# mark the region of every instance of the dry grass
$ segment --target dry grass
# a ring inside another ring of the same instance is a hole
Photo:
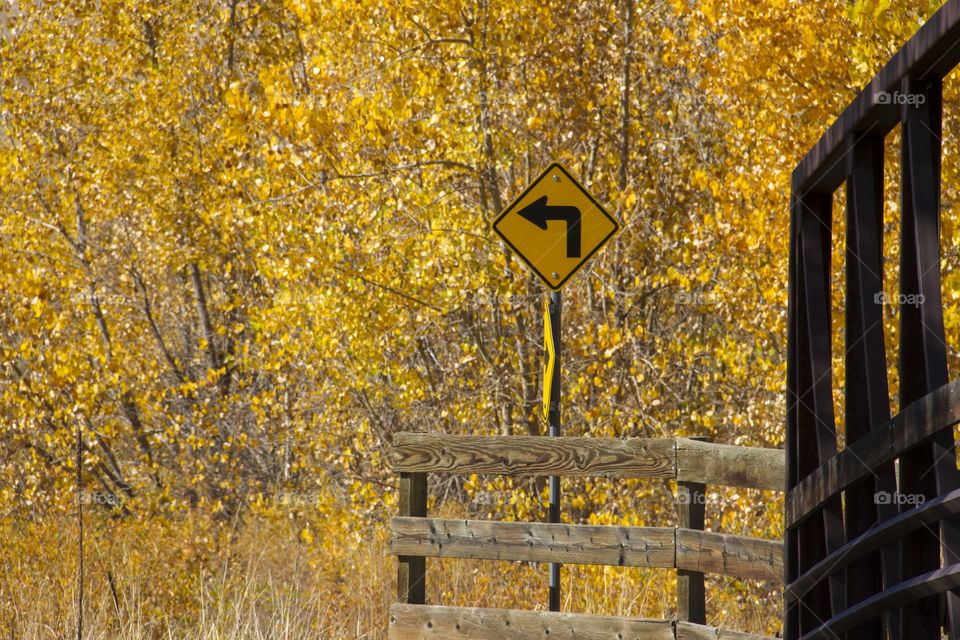
[[[84,638],[91,640],[220,640],[383,639],[395,587],[395,560],[389,555],[385,526],[360,525],[355,520],[278,512],[249,518],[243,523],[218,523],[208,519],[128,521],[90,514],[85,552]],[[6,541],[0,549],[0,639],[35,640],[76,638],[77,560],[76,522],[72,518],[51,517],[35,522],[0,522],[0,535]],[[535,563],[504,563],[430,559],[428,563],[428,602],[450,605],[545,609],[547,590],[547,565]],[[605,614],[671,618],[675,613],[675,578],[674,571],[609,567],[563,567],[564,610]],[[719,578],[708,580],[708,624],[772,635],[779,629],[780,601],[778,590]]]
[[[99,533],[89,536],[85,548],[84,639],[295,640],[310,638],[378,639],[385,637],[386,614],[393,592],[391,559],[384,554],[384,535],[374,532],[368,538],[330,526],[327,539],[316,537],[308,544],[292,531],[289,519],[251,520],[241,527],[226,527],[209,522],[210,532],[205,541],[189,535],[190,526],[132,527],[106,518],[90,524]],[[16,544],[3,546],[0,554],[0,637],[21,639],[76,638],[77,558],[76,524],[72,519],[52,518],[41,524],[4,524],[4,539],[16,536]]]

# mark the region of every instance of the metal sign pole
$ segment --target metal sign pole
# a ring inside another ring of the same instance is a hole
[[[554,360],[550,390],[549,409],[548,415],[549,435],[555,437],[560,435],[561,422],[560,409],[560,376],[561,344],[561,295],[559,291],[554,291],[550,293],[549,314],[550,331],[553,344]],[[560,611],[560,576],[561,564],[551,562],[549,570],[549,611]],[[560,478],[556,476],[549,476],[549,523],[560,523]]]
[[[502,212],[493,224],[493,229],[520,259],[524,261],[551,291],[544,314],[545,338],[547,356],[544,374],[543,414],[549,425],[549,436],[560,436],[560,394],[561,298],[559,291],[578,270],[620,229],[620,225],[567,170],[554,161]],[[549,610],[560,611],[560,563],[550,563],[549,584]],[[560,479],[550,475],[549,523],[560,523]]]

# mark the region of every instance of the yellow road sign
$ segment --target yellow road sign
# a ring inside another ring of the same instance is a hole
[[[559,163],[552,163],[526,190],[507,207],[494,223],[493,229],[551,290],[557,291],[619,230],[619,224]]]
[[[549,310],[549,298],[546,298],[544,309],[544,331],[545,347],[547,355],[543,375],[543,417],[545,421],[549,420],[549,411],[551,399],[553,378],[556,361],[556,351]]]

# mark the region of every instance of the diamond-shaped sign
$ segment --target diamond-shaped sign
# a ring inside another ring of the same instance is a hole
[[[509,205],[493,224],[494,230],[551,290],[557,291],[618,231],[619,225],[559,163],[552,163],[524,192]]]

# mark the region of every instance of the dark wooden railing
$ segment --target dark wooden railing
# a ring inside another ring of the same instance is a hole
[[[784,637],[788,640],[812,640],[816,638],[939,640],[944,626],[953,640],[960,640],[960,498],[953,428],[960,419],[960,381],[949,384],[940,288],[940,183],[942,79],[960,62],[960,0],[950,0],[913,36],[845,110],[793,172],[791,192],[786,460],[786,572]],[[901,183],[899,334],[899,414],[891,419],[883,327],[883,196],[884,138],[901,124]],[[844,448],[839,454],[832,395],[830,286],[832,202],[834,191],[846,185],[846,248]]]
[[[389,635],[392,640],[459,638],[502,640],[536,637],[698,640],[709,638],[760,640],[764,637],[706,627],[704,572],[781,583],[783,575],[782,542],[703,531],[706,483],[778,491],[784,489],[783,451],[713,444],[685,438],[632,439],[622,440],[564,437],[461,436],[400,433],[394,437],[393,462],[401,477],[399,515],[392,520],[391,552],[398,556],[398,603],[391,608]],[[660,620],[533,611],[447,607],[425,604],[426,557],[460,558],[642,567],[675,568],[678,572],[678,620]],[[557,476],[676,479],[680,527],[636,527],[440,519],[427,517],[427,473],[486,473],[525,476]]]

